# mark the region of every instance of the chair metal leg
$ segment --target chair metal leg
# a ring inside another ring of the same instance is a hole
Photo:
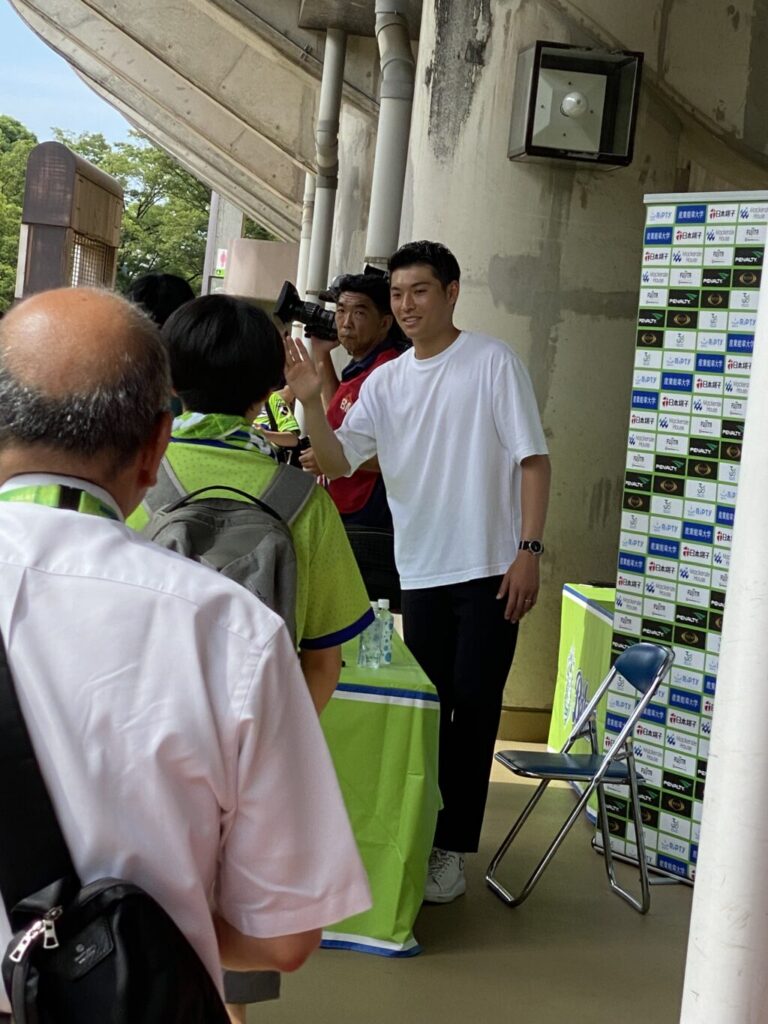
[[[498,866],[505,855],[509,847],[520,831],[525,822],[544,793],[549,784],[549,780],[545,780],[540,783],[514,823],[492,859],[486,873],[486,881],[490,888],[508,905],[517,905],[515,898],[508,890],[499,883],[495,876]]]
[[[559,847],[582,812],[599,781],[593,779],[582,794],[574,808],[548,847],[519,893],[515,896],[499,883],[495,876],[498,865],[543,793],[550,780],[543,781],[515,823],[493,858],[486,873],[486,881],[490,888],[509,906],[519,906],[530,894]]]
[[[627,757],[630,797],[632,806],[633,822],[635,827],[641,890],[640,900],[616,881],[613,853],[610,843],[610,835],[605,804],[605,797],[602,784],[598,786],[598,798],[601,834],[603,839],[603,853],[608,880],[612,891],[622,898],[640,914],[646,914],[650,908],[650,886],[646,856],[641,813],[638,797],[637,779],[634,762],[634,754],[630,751]]]

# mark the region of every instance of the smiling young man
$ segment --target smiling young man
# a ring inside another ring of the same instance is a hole
[[[321,381],[321,395],[329,424],[334,430],[339,428],[356,401],[365,380],[380,366],[398,357],[405,347],[394,324],[387,280],[379,275],[344,275],[335,285],[337,342],[312,338],[312,357]],[[391,530],[392,520],[381,475],[378,469],[361,466],[350,477],[339,477],[329,482],[328,491],[345,523]],[[331,353],[340,344],[351,358],[338,377]],[[311,472],[320,472],[314,452],[310,449],[299,457],[303,467]]]
[[[547,449],[529,377],[519,358],[500,340],[453,325],[461,271],[453,254],[438,242],[414,242],[399,248],[390,261],[391,305],[397,322],[413,343],[412,350],[372,374],[338,431],[330,431],[322,413],[319,379],[299,342],[286,341],[286,378],[302,403],[318,462],[329,477],[348,475],[375,454],[378,458],[394,522],[396,559],[402,582],[405,641],[438,690],[441,703],[439,771],[444,807],[439,816],[425,892],[426,901],[446,903],[465,892],[464,854],[478,848],[503,691],[514,653],[519,620],[536,604],[550,473]]]

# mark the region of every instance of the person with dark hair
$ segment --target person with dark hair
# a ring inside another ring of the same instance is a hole
[[[195,297],[192,289],[188,282],[177,275],[164,273],[149,273],[134,280],[126,292],[126,298],[141,307],[160,328],[172,314],[181,306]]]
[[[220,484],[240,489],[257,497],[267,488],[278,467],[267,446],[250,427],[265,398],[282,380],[284,357],[282,338],[268,315],[247,298],[217,294],[201,297],[183,306],[167,322],[162,333],[169,355],[173,385],[185,411],[174,420],[171,442],[166,457],[173,473],[187,492]],[[317,488],[291,527],[297,558],[297,597],[296,620],[301,664],[318,713],[334,693],[341,666],[341,644],[363,630],[372,618],[370,604],[338,514],[322,488]],[[154,508],[151,493],[129,522],[138,530],[148,522]]]
[[[184,412],[174,420],[171,442],[165,457],[171,472],[186,492],[224,485],[260,498],[279,468],[267,444],[250,427],[268,394],[281,383],[285,358],[281,337],[269,316],[249,299],[216,294],[198,298],[180,308],[165,324],[162,334],[169,356],[173,386],[182,403]],[[340,678],[342,643],[363,631],[373,618],[367,593],[337,511],[323,490],[317,487],[290,527],[296,555],[296,631],[300,663],[311,698],[319,715],[330,699]],[[279,977],[243,975],[228,971],[223,984],[232,1021],[245,1021],[245,1005],[279,995]],[[143,529],[161,503],[151,490],[128,523],[136,529]]]
[[[397,270],[411,268],[417,265],[430,268],[432,276],[447,290],[452,284],[460,281],[460,269],[457,259],[447,247],[440,243],[423,240],[404,244],[394,253],[389,262],[390,280]]]
[[[171,431],[169,362],[157,328],[137,307],[108,292],[82,288],[39,293],[15,306],[0,324],[0,632],[30,738],[77,874],[84,884],[109,875],[140,885],[166,909],[220,987],[222,963],[235,969],[295,970],[317,945],[323,927],[371,905],[367,885],[326,745],[288,632],[279,617],[234,582],[143,539],[123,523],[153,484]],[[7,914],[0,900],[0,949],[12,938]],[[6,828],[2,843],[26,842]],[[0,1019],[10,1010],[0,985]]]
[[[306,424],[318,463],[329,478],[348,476],[373,455],[378,457],[394,520],[396,560],[401,579],[405,643],[438,689],[441,703],[439,777],[444,806],[440,812],[425,890],[426,901],[446,903],[465,892],[464,855],[478,848],[504,687],[513,658],[519,622],[536,604],[550,473],[547,449],[530,380],[522,362],[503,341],[454,326],[454,309],[460,290],[460,270],[454,255],[441,243],[422,241],[403,245],[390,259],[390,294],[394,317],[413,344],[412,351],[378,369],[363,385],[358,400],[335,433],[326,423],[321,404],[322,382],[300,342],[286,340],[286,379],[304,406]]]
[[[394,322],[390,306],[388,280],[382,276],[351,274],[334,281],[333,296],[336,304],[335,317],[338,341],[312,338],[312,356],[322,383],[321,395],[329,424],[334,429],[339,428],[357,399],[364,381],[380,366],[399,356],[406,347],[403,337]],[[392,530],[392,520],[378,463],[373,459],[350,476],[329,481],[328,490],[346,524]],[[352,358],[338,376],[330,353],[340,344]],[[310,472],[321,472],[311,448],[300,456],[301,465]]]
[[[188,282],[177,275],[153,272],[136,278],[126,292],[126,298],[138,306],[161,328],[169,317],[181,306],[194,298],[194,294]],[[174,394],[171,399],[171,409],[174,415],[181,411],[181,403]]]

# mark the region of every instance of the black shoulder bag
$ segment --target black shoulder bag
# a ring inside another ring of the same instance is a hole
[[[228,1024],[229,1019],[213,980],[191,945],[161,906],[139,887],[123,880],[105,878],[82,887],[63,837],[22,716],[3,643],[0,636],[0,816],[3,838],[0,848],[0,890],[14,934],[2,962],[2,974],[16,1024],[216,1024]]]

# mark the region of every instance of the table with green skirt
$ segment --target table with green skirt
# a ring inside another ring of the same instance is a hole
[[[548,742],[549,750],[559,751],[565,743],[574,725],[610,668],[615,588],[582,584],[564,584],[562,594],[561,626],[557,680],[553,703]],[[598,744],[601,750],[605,731],[605,701],[597,715]],[[590,753],[589,740],[583,738],[576,741],[572,749],[573,753]],[[588,805],[587,814],[592,821],[596,821],[597,799],[595,795]],[[581,791],[580,783],[572,783],[574,788]]]
[[[368,873],[373,899],[373,909],[342,921],[323,933],[323,947],[348,949],[387,956],[411,956],[421,951],[412,930],[422,902],[426,873],[440,802],[437,775],[439,704],[436,691],[398,635],[394,635],[392,664],[375,670],[357,667],[358,638],[343,645],[343,665],[339,686],[320,719],[329,746],[360,853]]]

